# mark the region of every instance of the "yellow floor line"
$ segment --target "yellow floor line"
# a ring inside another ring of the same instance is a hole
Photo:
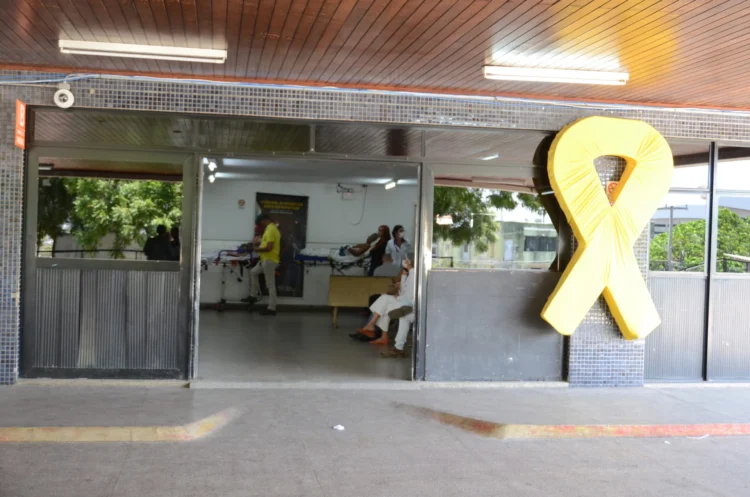
[[[235,409],[228,409],[192,423],[178,426],[142,426],[120,427],[0,427],[0,443],[13,443],[66,442],[77,443],[100,442],[161,442],[190,441],[202,438],[226,426],[239,412]]]
[[[505,440],[518,439],[556,439],[639,438],[696,437],[713,436],[750,436],[750,423],[671,424],[613,425],[547,425],[503,424],[447,413],[427,408],[398,404],[403,408],[418,416],[434,420],[485,437]]]

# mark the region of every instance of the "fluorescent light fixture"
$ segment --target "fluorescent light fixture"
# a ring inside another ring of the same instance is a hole
[[[397,184],[397,180],[393,180],[385,184],[385,189],[388,190],[395,188]]]
[[[212,175],[209,175],[208,179],[210,183],[212,183],[214,182],[216,178],[215,175],[211,174]]]
[[[215,161],[211,161],[208,163],[208,167],[209,171],[213,172],[214,171],[217,169],[217,165]]]
[[[209,159],[205,157],[202,160],[203,165],[208,165]]]
[[[481,160],[491,160],[499,158],[499,154],[494,154],[489,156],[481,158]]]
[[[227,50],[201,49],[179,47],[112,43],[66,40],[60,39],[59,46],[61,53],[87,55],[166,60],[223,64],[226,60],[227,56]]]
[[[610,85],[625,85],[629,78],[629,74],[624,72],[596,71],[541,68],[531,68],[500,66],[483,66],[484,77],[488,79],[522,81],[589,84]]]

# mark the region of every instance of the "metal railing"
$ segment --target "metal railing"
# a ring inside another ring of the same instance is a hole
[[[115,259],[114,254],[119,253],[125,255],[124,259],[129,260],[145,260],[145,255],[141,250],[129,249],[118,250],[108,249],[103,249],[85,250],[81,249],[69,250],[42,250],[38,249],[36,253],[37,257],[53,258],[61,256],[67,258],[78,258],[83,259],[87,258],[98,259],[104,259],[97,257],[87,257],[87,254],[109,253],[111,255],[106,259]],[[127,254],[132,254],[132,257],[128,257]]]

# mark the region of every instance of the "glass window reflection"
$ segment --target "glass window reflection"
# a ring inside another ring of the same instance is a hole
[[[750,197],[728,196],[719,196],[718,203],[717,263],[716,272],[733,273],[750,273]]]
[[[673,193],[666,196],[663,205],[653,214],[650,225],[649,267],[651,271],[686,272],[705,272],[707,211],[708,202],[706,194],[683,194]]]

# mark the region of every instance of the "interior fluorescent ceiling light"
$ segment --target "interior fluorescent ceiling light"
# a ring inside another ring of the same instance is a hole
[[[87,55],[135,58],[212,63],[221,64],[225,62],[227,57],[227,50],[185,48],[178,47],[96,42],[65,40],[60,39],[59,46],[61,53]]]
[[[537,68],[530,68],[499,66],[483,66],[484,78],[502,80],[559,83],[595,84],[604,85],[626,85],[630,74],[623,72],[578,70]]]
[[[388,190],[389,190],[396,187],[397,183],[397,181],[391,181],[385,184],[385,189]]]

